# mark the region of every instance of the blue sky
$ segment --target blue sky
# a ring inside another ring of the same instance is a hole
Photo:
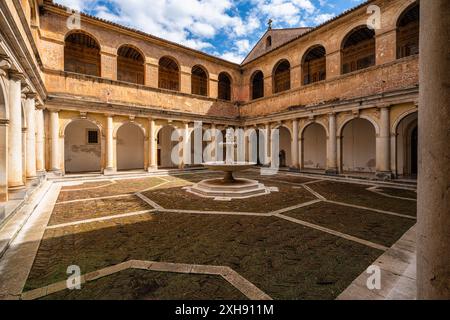
[[[269,18],[273,20],[273,28],[279,28],[309,26],[315,26],[350,8],[360,4],[363,0],[225,0],[58,0],[54,2],[130,27],[138,29],[143,31],[234,62],[240,63],[267,29],[267,22]]]

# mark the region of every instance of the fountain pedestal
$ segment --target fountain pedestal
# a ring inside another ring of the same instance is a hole
[[[220,200],[242,199],[264,195],[270,193],[270,190],[261,183],[255,180],[240,178],[234,178],[233,173],[239,171],[243,171],[255,166],[255,163],[237,162],[230,163],[222,162],[216,162],[212,163],[206,163],[202,165],[211,170],[224,172],[224,177],[221,179],[207,179],[186,188],[187,191],[202,197]]]

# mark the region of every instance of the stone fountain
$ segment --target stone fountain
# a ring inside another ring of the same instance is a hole
[[[233,135],[227,132],[225,143],[220,143],[219,145],[226,146],[226,161],[207,162],[202,165],[211,171],[220,171],[224,172],[224,177],[215,179],[207,179],[193,185],[185,188],[187,191],[202,197],[209,198],[213,198],[217,200],[222,200],[241,199],[264,195],[270,193],[270,189],[265,187],[263,184],[255,180],[234,177],[234,172],[244,171],[256,166],[256,163],[246,162],[238,162],[233,160],[234,149],[236,145]]]

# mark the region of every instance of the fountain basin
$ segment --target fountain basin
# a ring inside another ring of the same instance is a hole
[[[240,178],[234,178],[233,173],[235,172],[247,170],[255,166],[255,163],[243,162],[211,162],[202,164],[207,168],[214,171],[220,171],[224,172],[224,179],[207,179],[184,189],[188,190],[187,191],[201,197],[209,198],[213,198],[216,200],[221,200],[242,199],[264,195],[270,193],[270,190],[261,183],[255,180]]]

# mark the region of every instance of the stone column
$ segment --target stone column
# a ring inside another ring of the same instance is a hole
[[[153,119],[149,119],[149,166],[148,171],[158,170],[157,169],[157,139],[155,136],[155,120]]]
[[[272,144],[271,134],[270,123],[266,123],[265,126],[266,137],[265,146],[265,165],[270,166],[271,162],[271,148]]]
[[[36,110],[35,103],[36,94],[27,94],[25,102],[25,114],[27,122],[26,150],[26,175],[27,179],[33,179],[37,177],[36,168],[36,126],[35,122],[36,118],[35,111]]]
[[[22,117],[21,94],[21,82],[22,76],[18,74],[10,74],[10,78],[9,83],[10,87],[9,98],[9,112],[10,120],[9,124],[8,145],[9,148],[8,153],[8,184],[10,190],[20,189],[25,187],[23,179],[22,142]]]
[[[392,174],[390,164],[390,111],[388,107],[380,107],[380,133],[377,139],[376,153],[377,165],[376,163],[377,171],[376,176],[380,178],[388,179],[392,178]]]
[[[418,299],[450,299],[450,160],[450,132],[449,128],[450,120],[450,92],[449,88],[450,78],[450,62],[447,44],[450,42],[450,0],[434,0],[432,1],[421,1],[420,42],[419,129],[419,166],[418,201],[417,258],[417,271]]]
[[[106,167],[104,170],[104,174],[107,175],[113,174],[116,172],[114,164],[114,148],[113,127],[113,115],[107,115],[106,128],[106,133],[105,131],[106,137]]]
[[[329,174],[337,174],[338,172],[337,155],[337,137],[336,130],[337,132],[336,123],[336,117],[335,113],[330,113],[329,116],[329,132],[327,152],[327,168],[326,173]]]
[[[298,119],[294,119],[293,122],[293,133],[291,151],[292,149],[292,164],[293,168],[298,169],[299,169],[299,142],[299,135],[298,137],[299,131],[299,124]]]
[[[45,149],[44,145],[45,141],[44,116],[42,109],[37,109],[35,113],[36,117],[36,169],[38,174],[41,175],[45,172]]]
[[[22,179],[24,182],[24,184],[27,180],[26,172],[27,160],[27,131],[28,131],[27,127],[23,127],[22,130]]]
[[[51,142],[51,170],[56,176],[61,174],[60,150],[59,127],[59,110],[50,110],[50,120]]]
[[[213,122],[211,125],[211,141],[212,147],[211,154],[212,162],[217,161],[217,147],[216,130],[216,126]]]
[[[8,126],[9,120],[5,119],[0,119],[0,202],[6,202],[8,199],[8,141]],[[0,215],[0,221],[2,218]],[[1,211],[0,214],[1,216]]]

